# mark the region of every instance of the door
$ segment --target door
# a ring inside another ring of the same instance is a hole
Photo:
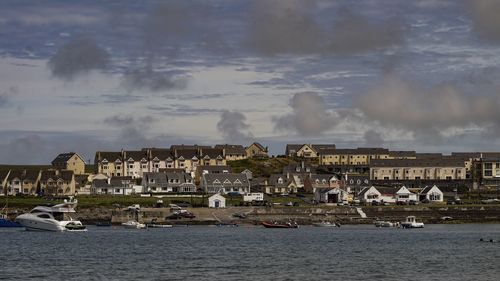
[[[219,200],[215,200],[214,202],[214,206],[215,208],[219,208],[220,206],[220,201]]]

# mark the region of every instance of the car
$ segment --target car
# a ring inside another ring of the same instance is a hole
[[[182,212],[180,213],[181,217],[186,218],[192,219],[196,217],[193,213],[186,211],[187,212]]]
[[[164,219],[169,220],[174,220],[181,219],[182,217],[180,213],[176,212],[175,212],[171,214]]]
[[[495,198],[493,199],[486,199],[481,201],[482,203],[487,204],[495,204],[500,203],[500,200]]]
[[[285,203],[285,206],[293,206],[293,202],[289,201],[290,202]]]
[[[415,200],[411,200],[407,203],[409,203],[409,205],[418,205],[419,203],[419,202]]]
[[[374,199],[371,203],[372,206],[377,206],[381,204],[377,201],[375,200]]]
[[[408,202],[406,201],[397,201],[396,204],[399,205],[408,205]]]

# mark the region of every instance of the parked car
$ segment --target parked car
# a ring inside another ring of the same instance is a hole
[[[289,201],[290,202],[285,203],[285,206],[293,206],[293,202]]]
[[[371,203],[372,206],[377,206],[381,204],[377,201],[375,200],[374,199]]]
[[[410,200],[409,203],[409,205],[417,205],[420,203],[418,201],[414,200]]]

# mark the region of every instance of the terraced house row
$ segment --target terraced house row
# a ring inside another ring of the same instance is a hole
[[[165,169],[177,169],[182,170],[188,173],[195,172],[197,166],[224,166],[229,161],[245,159],[251,157],[267,157],[267,149],[258,143],[253,143],[246,148],[241,145],[233,145],[225,144],[212,146],[186,145],[173,145],[169,148],[146,148],[136,151],[123,150],[118,152],[109,152],[97,151],[95,157],[95,172],[109,176],[129,176],[133,178],[142,178],[145,172],[158,172]]]

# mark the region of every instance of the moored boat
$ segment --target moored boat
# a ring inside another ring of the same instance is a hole
[[[265,221],[261,223],[265,228],[298,228],[299,226],[295,221],[291,221],[284,223],[280,223],[276,221],[270,221],[272,222],[266,221]]]
[[[0,227],[21,227],[23,226],[18,223],[9,219],[6,215],[2,214],[0,214]]]
[[[400,223],[400,227],[403,228],[424,228],[424,223],[420,222],[416,222],[416,217],[414,216],[408,216],[405,221]]]
[[[396,225],[396,224],[389,221],[383,221],[377,220],[379,221],[375,221],[374,224],[377,227],[395,227]]]
[[[146,225],[138,222],[136,221],[130,221],[126,222],[121,224],[121,225],[126,228],[133,229],[145,229],[146,227]]]
[[[65,231],[84,230],[85,226],[78,220],[74,220],[70,215],[76,213],[75,209],[78,201],[71,198],[68,202],[66,199],[63,203],[52,206],[37,206],[28,213],[20,215],[16,218],[16,221],[28,230],[43,231]]]

